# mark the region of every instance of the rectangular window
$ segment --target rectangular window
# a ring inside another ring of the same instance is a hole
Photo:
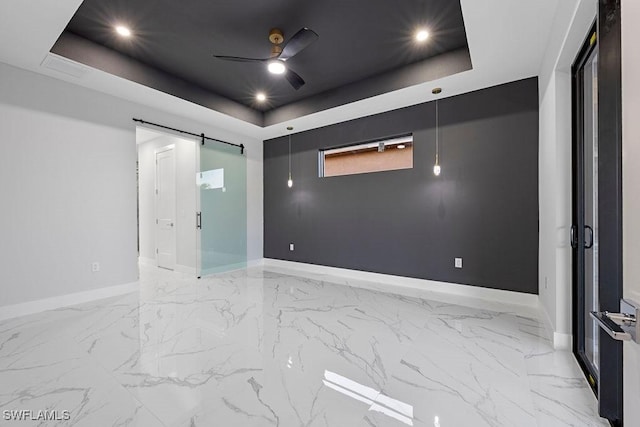
[[[334,148],[319,150],[319,177],[327,177],[375,172],[413,168],[413,134],[401,136]]]

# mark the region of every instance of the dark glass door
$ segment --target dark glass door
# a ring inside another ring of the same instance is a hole
[[[599,414],[616,426],[622,426],[622,345],[600,329],[590,315],[591,311],[618,312],[622,291],[622,253],[621,120],[621,94],[620,5],[616,0],[600,0],[597,23],[589,34],[573,66],[573,218],[571,230],[571,244],[573,248],[573,351],[598,399]]]
[[[588,313],[599,310],[598,299],[599,280],[598,269],[598,240],[599,236],[598,223],[598,92],[598,50],[596,34],[594,30],[574,67],[574,117],[575,121],[573,155],[574,162],[573,179],[574,198],[573,215],[573,225],[571,231],[571,241],[573,249],[574,279],[576,283],[575,307],[577,312],[574,337],[575,341],[574,350],[592,387],[597,390],[599,375],[599,328]]]

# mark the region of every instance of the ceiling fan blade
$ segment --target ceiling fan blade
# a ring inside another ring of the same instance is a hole
[[[222,60],[238,62],[265,62],[269,60],[270,58],[265,59],[253,58],[236,57],[232,56],[224,56],[214,55],[214,57]]]
[[[287,80],[295,90],[296,90],[300,89],[304,84],[305,86],[305,81],[296,73],[293,71],[289,69],[286,70],[285,76]]]
[[[320,37],[314,31],[307,28],[302,28],[287,42],[283,49],[281,55],[280,53],[279,59],[285,61],[291,58],[307,47],[318,39]]]

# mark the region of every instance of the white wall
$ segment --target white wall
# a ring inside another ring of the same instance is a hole
[[[552,188],[557,180],[555,176],[556,166],[555,155],[556,139],[555,132],[557,124],[555,117],[556,112],[555,97],[555,79],[551,79],[546,88],[540,87],[539,134],[539,244],[539,298],[555,331],[556,319],[556,264],[555,260],[556,238],[554,231],[556,227],[555,202],[555,193]]]
[[[569,239],[571,219],[571,66],[595,19],[597,4],[596,0],[566,0],[559,3],[547,51],[539,76],[540,118],[539,179],[540,222],[539,253],[539,289],[541,305],[547,315],[555,346],[559,348],[569,348],[571,344],[571,251]]]
[[[0,306],[8,305],[128,283],[137,280],[135,163],[136,151],[134,117],[196,132],[243,144],[247,147],[248,191],[248,259],[262,259],[262,141],[216,128],[214,119],[206,124],[130,102],[0,63],[0,173],[2,207],[0,214]],[[92,274],[90,264],[95,261],[101,262],[101,272]]]
[[[155,157],[158,149],[166,146],[173,145],[176,165],[176,216],[175,220],[176,240],[176,270],[196,274],[196,221],[195,217],[196,207],[196,140],[188,140],[171,135],[166,135],[138,144],[139,180],[140,257],[155,262],[156,258],[156,220],[155,203],[156,171]]]
[[[640,220],[640,119],[640,58],[638,54],[637,42],[640,38],[640,3],[636,0],[623,0],[621,4],[622,18],[622,86],[623,158],[623,269],[624,297],[640,302]],[[624,423],[628,426],[640,426],[640,345],[627,340],[623,345],[624,389]]]
[[[263,215],[264,211],[263,206],[263,141],[255,139],[249,140],[245,138],[245,142],[247,159],[247,238],[248,242],[247,249],[247,259],[250,266],[252,262],[262,261],[263,256]]]

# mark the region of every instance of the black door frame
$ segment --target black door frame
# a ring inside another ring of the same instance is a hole
[[[622,110],[621,63],[621,15],[620,0],[599,0],[598,17],[599,60],[598,71],[598,129],[599,151],[598,163],[599,173],[599,198],[598,202],[599,218],[600,246],[599,267],[600,280],[599,295],[600,311],[618,312],[620,308],[620,301],[623,296],[622,265]],[[623,417],[623,369],[622,343],[611,338],[605,331],[600,329],[600,366],[599,407],[600,415],[612,421],[613,425],[621,426]]]
[[[582,284],[584,283],[585,259],[584,249],[585,245],[584,172],[584,146],[580,143],[583,138],[584,123],[583,76],[580,72],[597,46],[597,23],[594,23],[572,67],[572,124],[573,128],[572,137],[572,227],[571,231],[573,292],[572,307],[573,319],[573,351],[577,360],[596,396],[598,395],[598,375],[589,361],[584,351],[585,347],[585,296]]]
[[[599,0],[596,34],[599,51],[598,66],[598,174],[599,291],[599,311],[617,312],[622,294],[622,160],[621,73],[621,17],[620,0]],[[592,385],[598,397],[599,414],[616,427],[623,425],[623,388],[622,343],[614,340],[601,329],[599,335],[599,381]],[[584,330],[580,323],[584,317],[584,295],[578,285],[584,270],[584,258],[580,266],[579,250],[573,249],[573,342],[575,355],[588,377],[591,373],[579,354],[579,349],[584,347]],[[580,126],[582,122],[577,106],[579,100],[576,72],[585,52],[584,46],[572,70],[573,80],[573,150],[573,223],[578,230],[583,230],[584,213],[577,208],[580,195],[576,180],[576,173],[582,173],[576,151],[577,139],[582,137]],[[584,234],[578,231],[573,242],[578,247],[584,246]]]

